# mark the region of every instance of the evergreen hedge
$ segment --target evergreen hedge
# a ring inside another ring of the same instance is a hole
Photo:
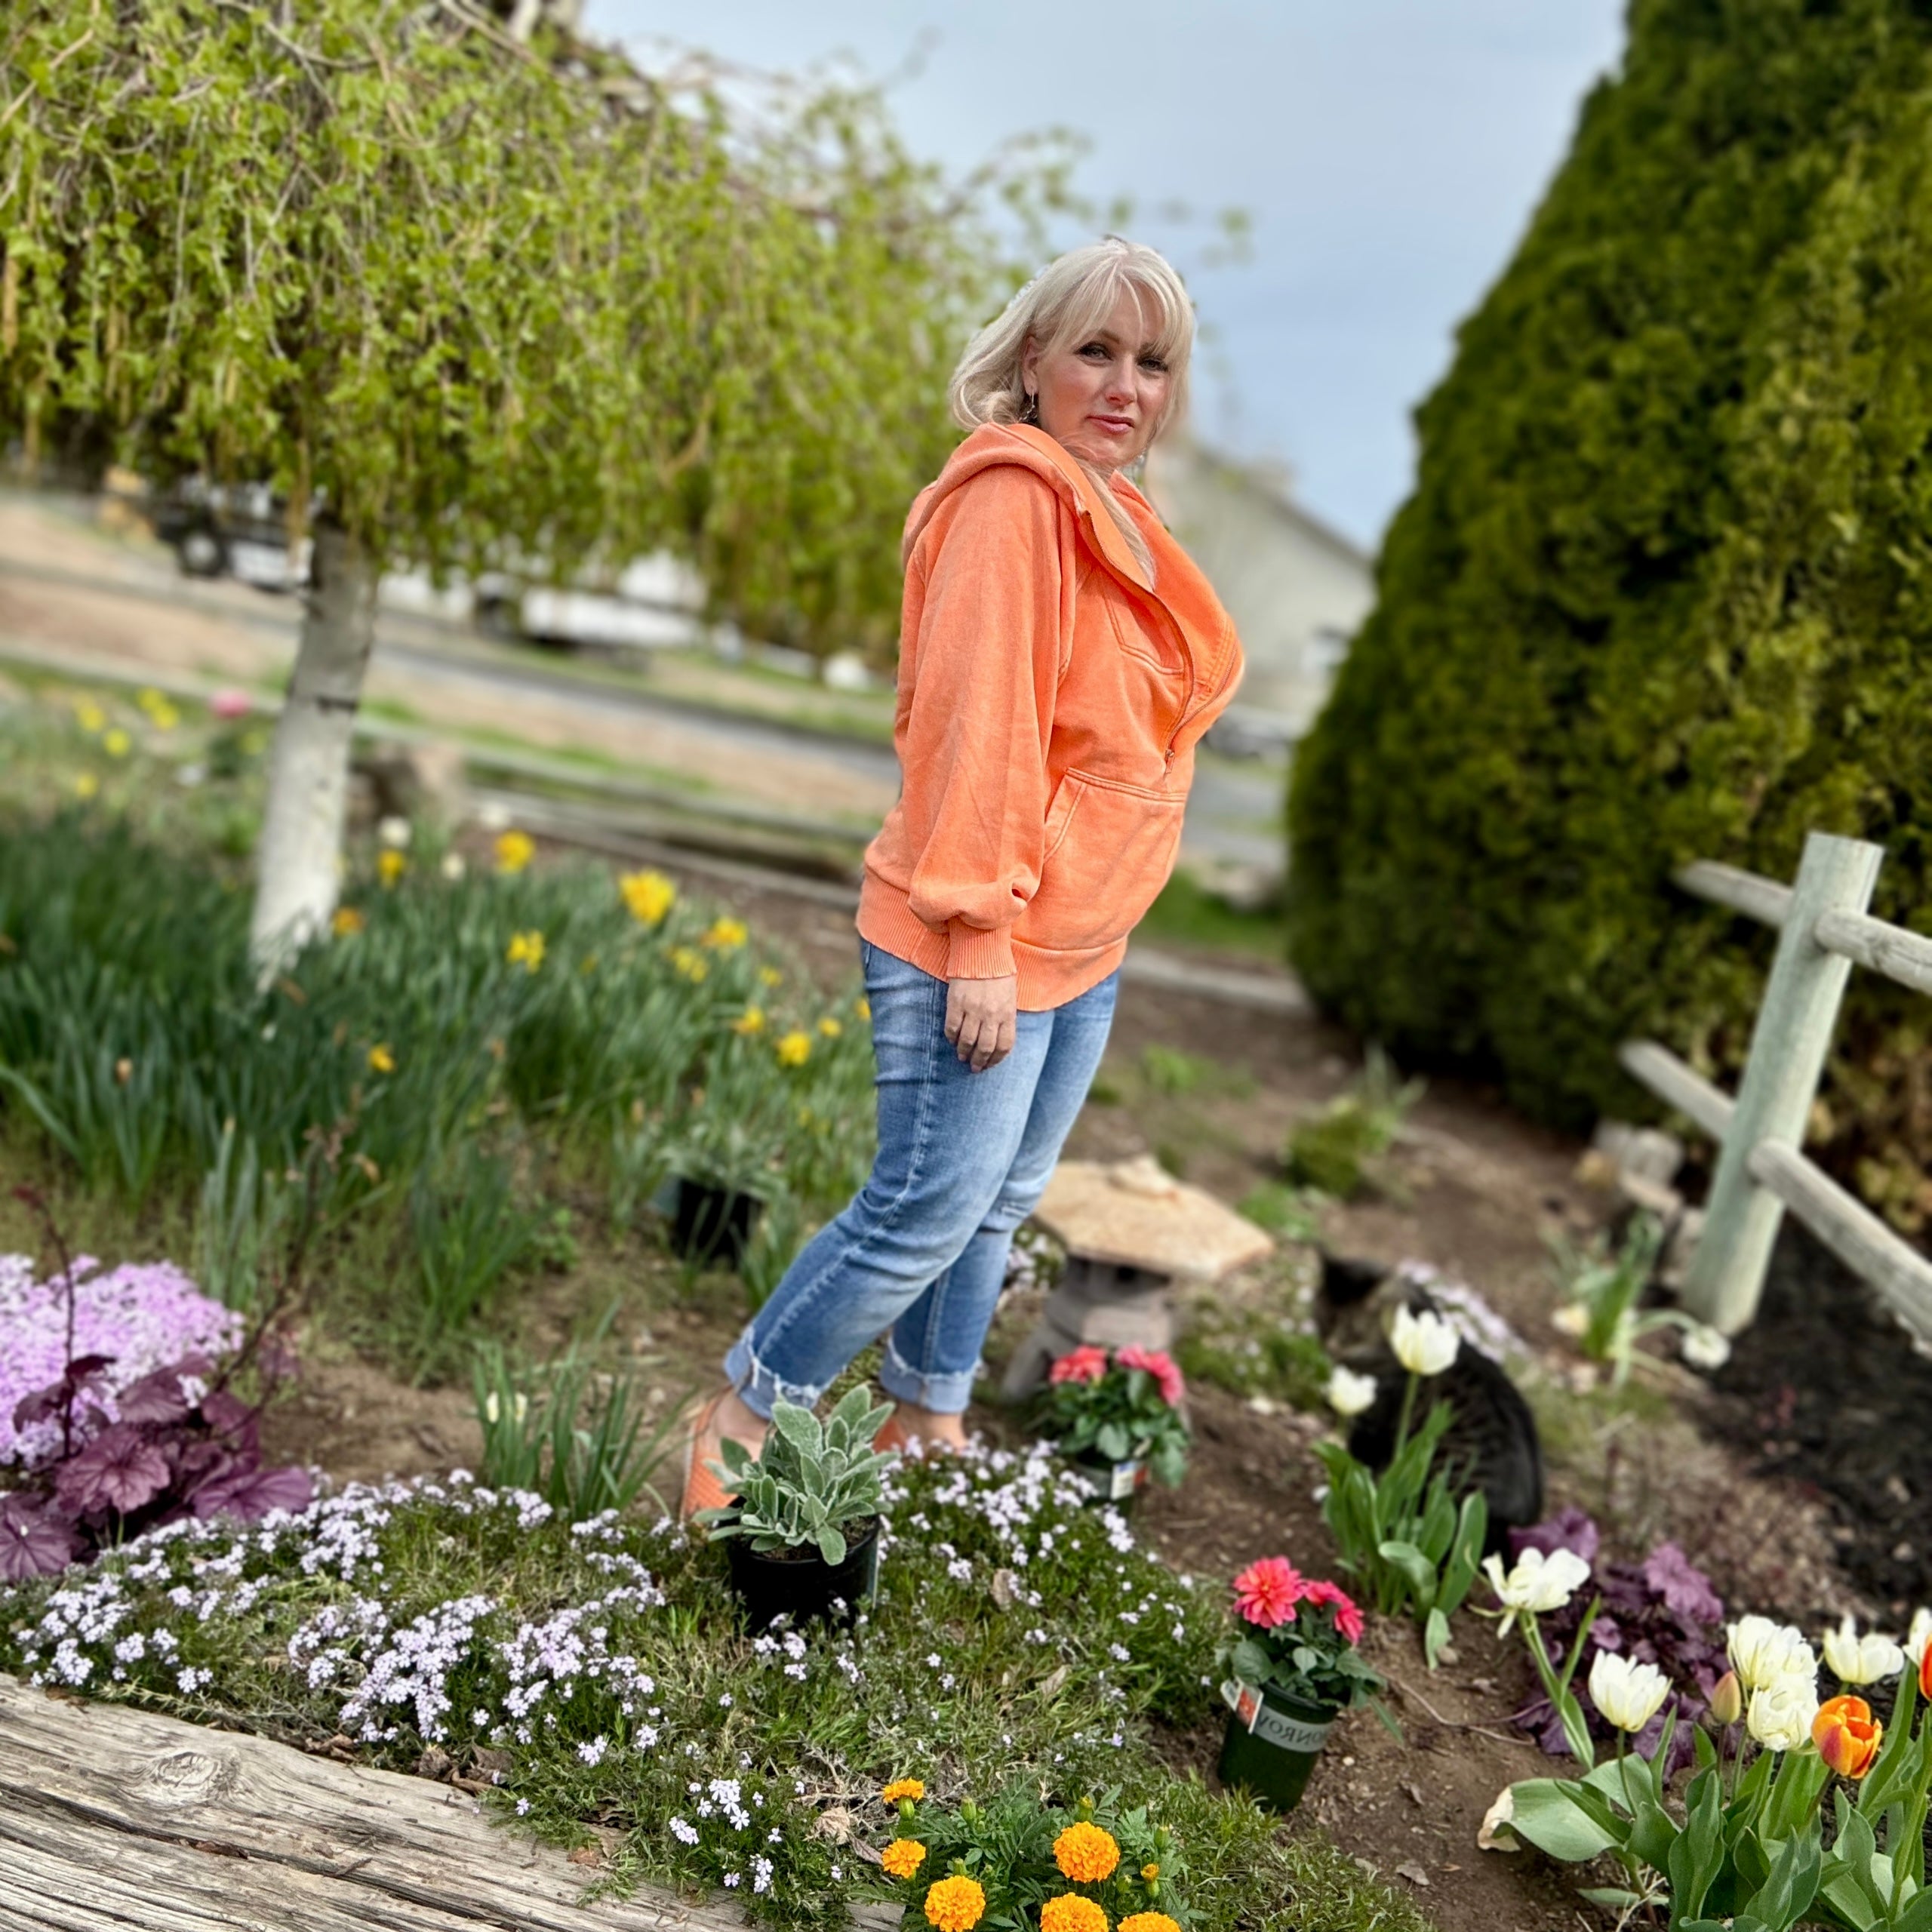
[[[1686,899],[1667,883],[1673,865],[1706,856],[1789,879],[1808,829],[1863,836],[1888,848],[1875,908],[1884,918],[1932,932],[1932,8],[1922,0],[1634,0],[1625,65],[1586,102],[1573,149],[1504,275],[1462,330],[1452,370],[1420,411],[1418,486],[1392,525],[1379,568],[1379,600],[1298,762],[1291,789],[1288,913],[1293,956],[1318,998],[1402,1059],[1497,1077],[1517,1104],[1569,1125],[1641,1104],[1614,1060],[1620,1039],[1653,1032],[1726,1081],[1741,1065],[1770,951],[1768,936]],[[1931,1002],[1857,972],[1812,1144],[1903,1226],[1932,1219]]]

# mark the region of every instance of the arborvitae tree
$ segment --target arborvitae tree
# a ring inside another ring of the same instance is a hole
[[[1519,1104],[1570,1124],[1641,1104],[1612,1057],[1623,1038],[1651,1032],[1728,1082],[1742,1061],[1768,946],[1668,885],[1672,866],[1704,856],[1789,879],[1809,829],[1865,837],[1888,848],[1875,909],[1903,924],[1932,924],[1932,11],[1921,0],[1633,0],[1624,67],[1589,99],[1570,155],[1509,269],[1462,331],[1452,371],[1420,411],[1418,486],[1388,535],[1378,598],[1291,784],[1289,913],[1293,955],[1318,998],[1402,1057],[1497,1075]],[[1813,1144],[1907,1228],[1932,1216],[1932,1004],[1857,973]]]
[[[0,24],[0,434],[93,466],[118,459],[163,485],[186,474],[272,482],[315,541],[312,595],[272,767],[254,935],[265,962],[318,929],[333,909],[350,730],[371,642],[375,574],[393,561],[473,572],[500,565],[563,574],[668,547],[697,561],[723,614],[818,650],[888,636],[897,617],[898,533],[906,503],[950,448],[943,380],[956,344],[1002,293],[1005,273],[977,205],[909,159],[870,96],[832,88],[778,91],[735,111],[696,77],[674,94],[617,54],[574,38],[571,5],[398,0],[29,0]],[[1052,196],[1051,165],[976,184]]]

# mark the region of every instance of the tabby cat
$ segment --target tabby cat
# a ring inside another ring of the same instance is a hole
[[[1489,1505],[1485,1552],[1504,1549],[1509,1528],[1528,1527],[1543,1518],[1543,1480],[1541,1451],[1534,1419],[1524,1399],[1502,1366],[1465,1341],[1448,1370],[1424,1383],[1418,1415],[1431,1398],[1447,1404],[1454,1414],[1438,1454],[1460,1491],[1480,1487]],[[1377,1380],[1376,1401],[1352,1425],[1347,1444],[1352,1456],[1371,1468],[1381,1469],[1392,1457],[1406,1377],[1386,1340],[1386,1328],[1396,1308],[1405,1303],[1415,1312],[1444,1312],[1423,1285],[1381,1264],[1324,1254],[1316,1321],[1331,1358]]]

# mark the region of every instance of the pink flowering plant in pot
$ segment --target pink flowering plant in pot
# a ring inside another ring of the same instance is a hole
[[[1064,1456],[1078,1463],[1113,1467],[1135,1464],[1169,1487],[1177,1485],[1184,1475],[1191,1435],[1183,1410],[1186,1386],[1181,1372],[1166,1352],[1126,1346],[1112,1352],[1096,1346],[1082,1346],[1052,1363],[1041,1401],[1041,1426]]]

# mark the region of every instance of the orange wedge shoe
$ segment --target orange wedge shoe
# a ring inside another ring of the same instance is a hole
[[[719,1391],[700,1407],[694,1416],[687,1444],[685,1478],[679,1512],[681,1520],[688,1521],[700,1510],[724,1507],[731,1500],[730,1493],[699,1454],[699,1444],[712,1429],[718,1411],[731,1392],[728,1389]]]

